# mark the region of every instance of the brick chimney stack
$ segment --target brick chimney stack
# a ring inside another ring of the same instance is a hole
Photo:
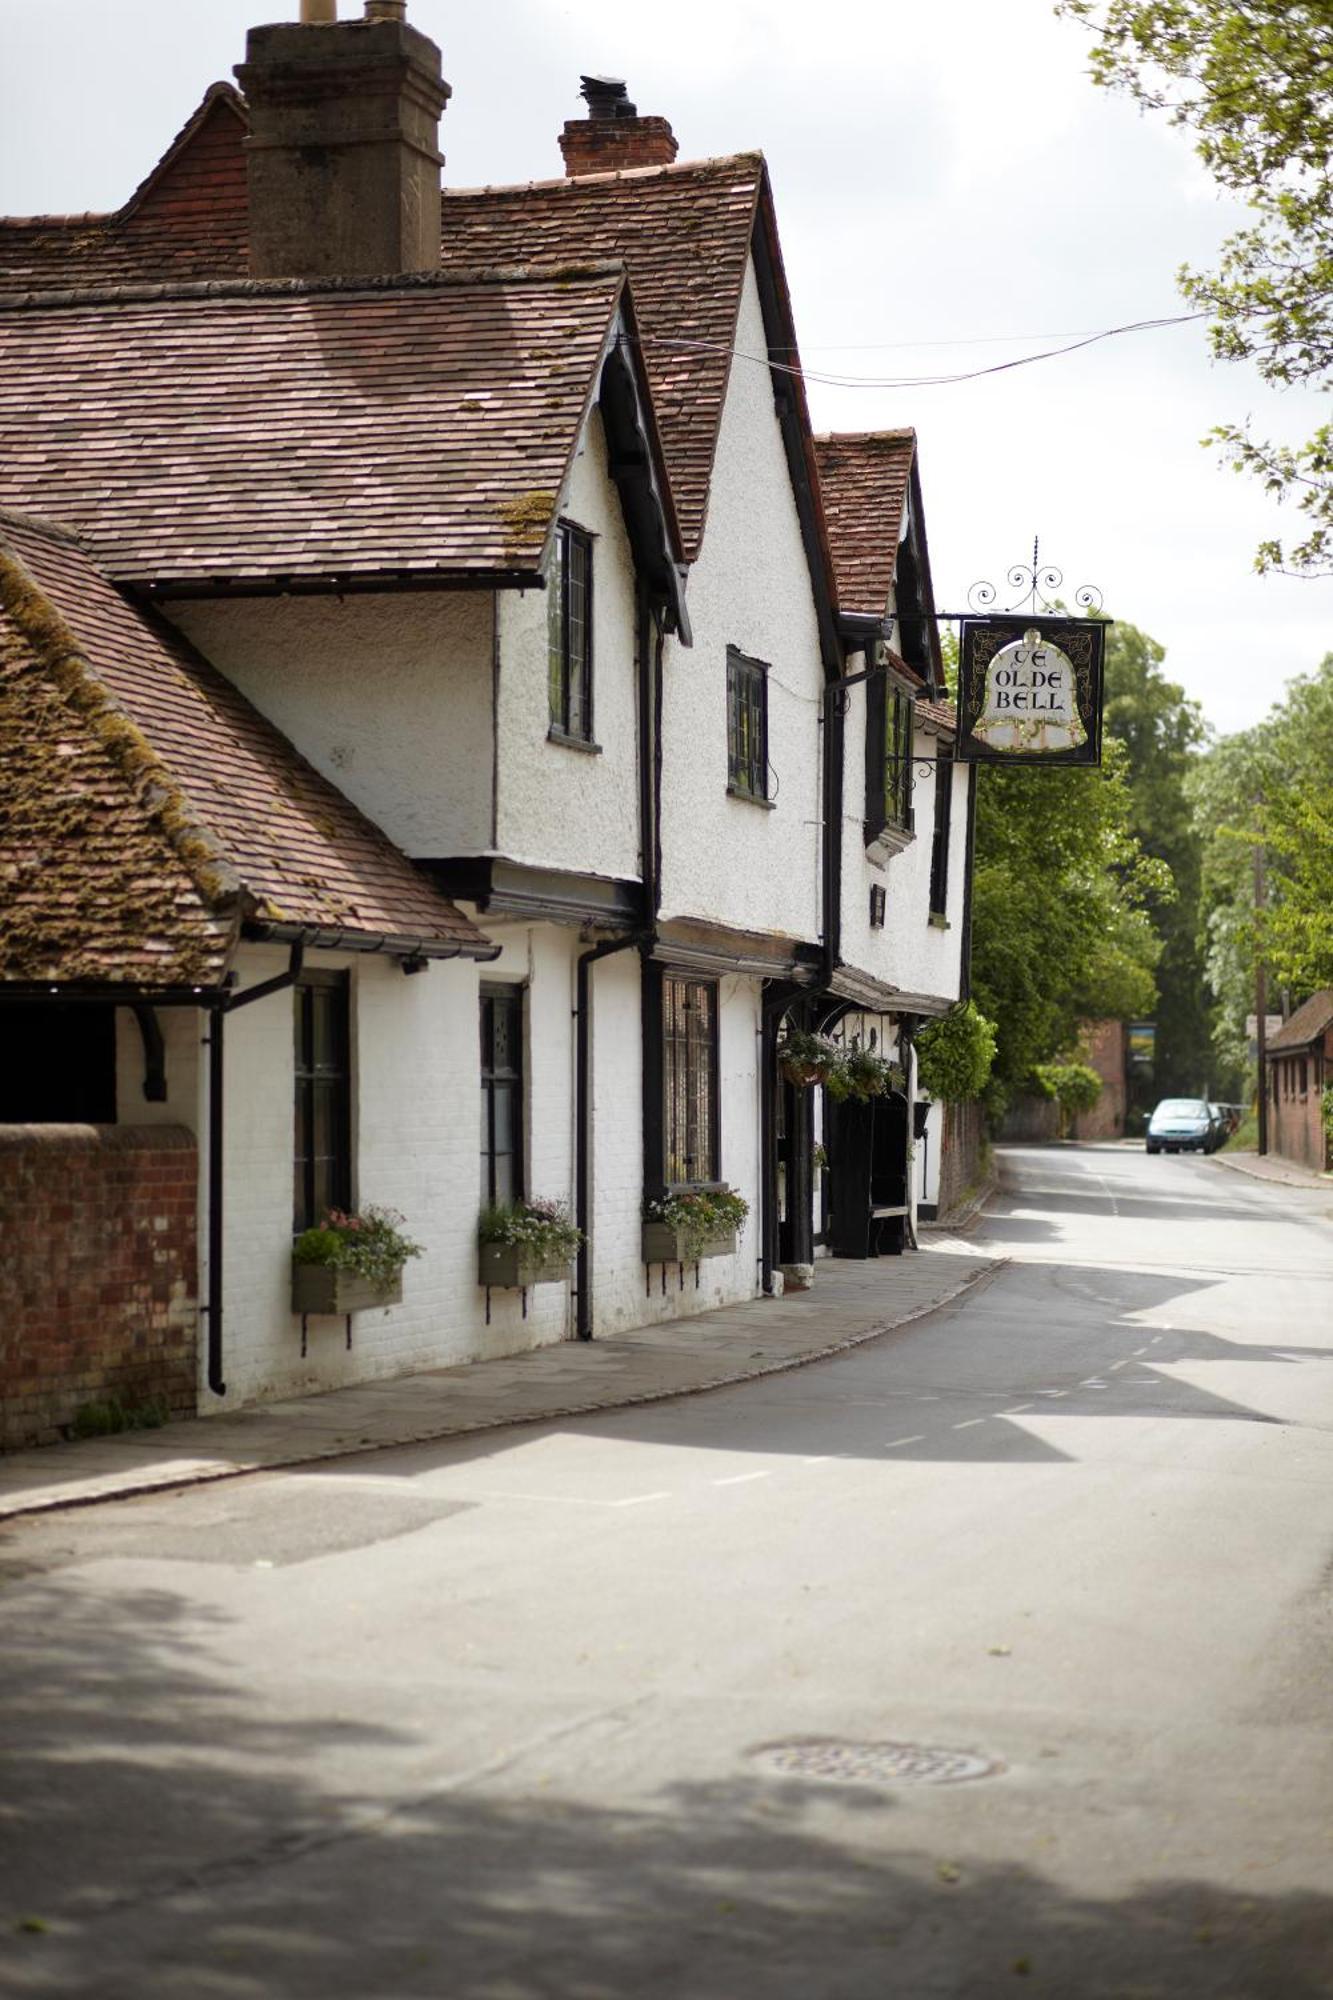
[[[678,144],[666,119],[655,116],[640,117],[623,80],[586,75],[581,78],[581,94],[589,106],[586,119],[566,121],[559,141],[568,177],[672,163],[678,153]]]
[[[437,45],[406,22],[406,0],[366,0],[364,19],[339,22],[331,0],[303,0],[302,21],[258,27],[247,35],[247,59],[235,72],[248,103],[251,122],[247,159],[251,273],[257,277],[385,276],[432,270],[440,265],[441,167],[438,124],[450,94]]]

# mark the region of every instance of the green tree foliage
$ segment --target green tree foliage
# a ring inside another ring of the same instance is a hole
[[[1333,981],[1333,653],[1314,674],[1296,679],[1262,724],[1220,741],[1191,774],[1189,792],[1203,842],[1202,899],[1209,979],[1222,1004],[1217,1041],[1234,1063],[1245,1059],[1244,1016],[1253,1011],[1255,962],[1260,949],[1276,990],[1285,989],[1294,1004]],[[1267,906],[1261,922],[1254,913],[1254,850],[1261,845],[1266,858]]]
[[[1132,829],[1145,852],[1165,865],[1172,890],[1165,898],[1149,887],[1144,909],[1163,944],[1157,969],[1156,1040],[1154,1087],[1157,1096],[1203,1091],[1213,1070],[1213,1005],[1206,981],[1200,926],[1202,844],[1184,784],[1207,734],[1200,709],[1162,670],[1165,649],[1134,625],[1118,622],[1108,630],[1105,671],[1105,729],[1126,747]]]
[[[1086,1063],[1077,1061],[1060,1064],[1037,1065],[1033,1077],[1043,1093],[1056,1101],[1059,1107],[1061,1137],[1067,1136],[1072,1121],[1078,1114],[1091,1111],[1100,1099],[1103,1083],[1101,1076]]]
[[[925,1023],[915,1039],[919,1083],[928,1096],[939,1101],[957,1102],[978,1098],[989,1081],[997,1046],[995,1025],[970,1001],[954,1005],[945,1016]]]
[[[1155,997],[1153,969],[1162,950],[1148,913],[1148,900],[1163,901],[1170,895],[1169,870],[1146,852],[1133,834],[1128,751],[1109,737],[1101,770],[1074,767],[1034,769],[996,763],[979,768],[973,898],[973,994],[982,1012],[997,1024],[997,1054],[986,1100],[995,1114],[1025,1085],[1035,1066],[1075,1049],[1080,1019],[1151,1015]]]
[[[1094,29],[1093,76],[1194,131],[1198,154],[1221,187],[1250,205],[1255,222],[1227,240],[1215,272],[1180,272],[1185,297],[1211,316],[1211,346],[1221,359],[1250,359],[1271,384],[1327,388],[1333,374],[1333,0],[1058,0],[1057,9]],[[1323,425],[1294,450],[1254,437],[1248,425],[1226,424],[1211,433],[1236,468],[1258,476],[1275,499],[1293,501],[1304,515],[1301,540],[1286,549],[1275,539],[1260,545],[1255,566],[1312,574],[1333,571],[1333,426]]]

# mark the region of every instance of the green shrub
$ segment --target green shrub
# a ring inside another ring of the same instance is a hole
[[[996,1051],[996,1027],[970,1001],[956,1004],[945,1016],[927,1023],[916,1036],[919,1087],[929,1096],[939,1101],[958,1102],[979,1097],[989,1081]]]

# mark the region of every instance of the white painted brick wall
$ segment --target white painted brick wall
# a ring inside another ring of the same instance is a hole
[[[478,991],[481,978],[525,983],[528,1192],[574,1202],[573,1022],[575,933],[555,926],[502,925],[503,955],[489,966],[447,961],[409,979],[391,959],[314,953],[310,968],[350,970],[352,986],[355,1199],[398,1208],[426,1254],[407,1265],[401,1305],[355,1316],[350,1353],[341,1321],[311,1320],[308,1357],[301,1359],[299,1322],[290,1311],[293,1115],[293,1001],[285,990],[230,1015],[227,1025],[224,1403],[200,1389],[206,1411],[524,1350],[573,1333],[570,1286],[532,1287],[525,1319],[519,1293],[492,1291],[490,1326],[476,1275],[475,1226],[480,1203],[478,1141]],[[721,982],[719,1020],[723,1174],[752,1204],[737,1256],[704,1261],[697,1290],[692,1267],[680,1291],[675,1269],[646,1296],[639,1232],[642,1194],[639,960],[629,951],[593,969],[595,1331],[603,1333],[697,1312],[754,1295],[758,1238],[757,983],[741,978]],[[241,955],[242,987],[286,969],[285,951],[248,946]]]

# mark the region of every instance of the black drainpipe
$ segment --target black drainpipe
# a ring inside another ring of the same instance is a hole
[[[779,1229],[777,1175],[777,1143],[775,1094],[777,1073],[776,1051],[780,1022],[790,1003],[807,989],[787,981],[774,981],[763,994],[761,1005],[761,1026],[759,1046],[761,1081],[760,1243],[761,1247],[761,1287],[765,1295],[771,1294],[779,1244]]]
[[[208,1216],[207,1379],[210,1392],[221,1398],[227,1393],[223,1370],[224,1130],[224,1020],[227,1013],[296,983],[302,969],[305,944],[300,937],[292,943],[288,971],[237,994],[228,994],[209,1006],[208,1063],[209,1121],[208,1168]]]
[[[576,1261],[576,1337],[583,1342],[593,1340],[593,1297],[590,1231],[592,1200],[590,1135],[592,1080],[590,1058],[590,970],[592,962],[641,945],[639,934],[605,941],[580,954],[577,960],[575,1022],[576,1171],[575,1222],[582,1235]]]
[[[223,1227],[224,1213],[223,1170],[224,1039],[225,1001],[209,1010],[208,1050],[209,1130],[208,1159],[208,1183],[209,1195],[207,1229],[208,1259],[207,1336],[207,1382],[212,1393],[222,1398],[227,1393],[222,1368]]]

